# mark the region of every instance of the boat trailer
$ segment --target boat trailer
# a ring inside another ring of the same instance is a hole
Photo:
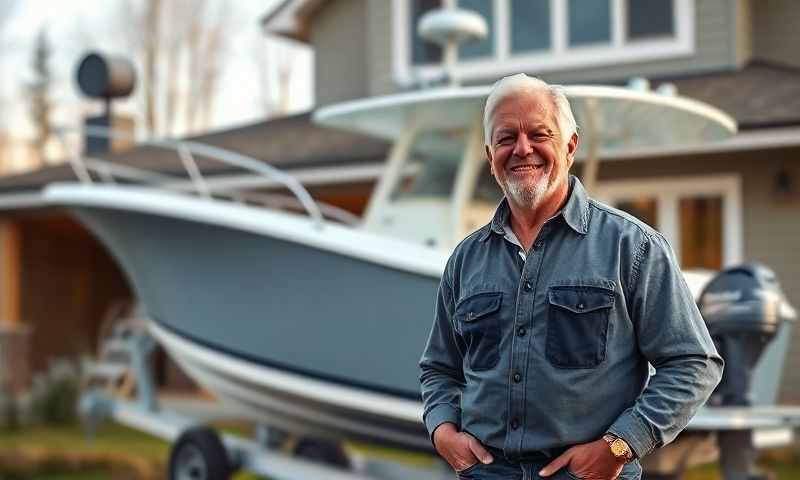
[[[129,356],[129,374],[135,383],[135,398],[127,399],[90,386],[81,395],[78,408],[88,434],[93,437],[98,423],[107,419],[172,443],[167,478],[171,480],[226,480],[238,471],[245,471],[275,479],[288,480],[311,479],[349,480],[452,479],[453,473],[449,466],[437,458],[428,468],[368,457],[360,454],[349,455],[350,470],[303,457],[303,453],[290,454],[279,449],[284,432],[267,425],[258,425],[253,439],[229,433],[222,433],[190,416],[162,407],[159,403],[149,360],[157,345],[145,328],[132,329],[124,325],[116,325],[123,329],[122,338],[106,340],[106,344],[119,353],[124,350]],[[99,363],[92,368],[90,375],[108,376],[121,371],[118,365]],[[330,445],[310,439],[301,439],[298,445],[304,444],[324,459]]]

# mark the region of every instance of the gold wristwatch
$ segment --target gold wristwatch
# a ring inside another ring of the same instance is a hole
[[[626,441],[610,433],[608,433],[603,436],[603,440],[607,442],[614,457],[621,461],[628,462],[633,458],[633,453]]]

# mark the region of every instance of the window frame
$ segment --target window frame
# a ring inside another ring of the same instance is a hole
[[[603,66],[688,56],[695,53],[695,0],[674,0],[673,9],[675,32],[674,38],[657,38],[642,40],[626,41],[626,0],[611,0],[611,44],[574,47],[568,47],[567,0],[550,0],[551,46],[549,50],[530,53],[511,53],[510,48],[510,0],[493,0],[495,52],[493,56],[478,59],[460,60],[458,66],[461,78],[465,80],[478,79],[524,71],[545,72],[564,69]],[[441,66],[437,64],[413,65],[411,57],[411,42],[409,25],[411,8],[409,0],[393,0],[393,45],[392,49],[394,76],[401,83],[406,83],[413,79],[433,79],[441,75]]]
[[[729,267],[743,262],[743,246],[741,177],[737,174],[716,174],[712,175],[641,178],[598,182],[593,195],[597,199],[612,206],[619,200],[629,200],[639,197],[651,197],[656,199],[658,223],[656,227],[669,241],[678,259],[681,260],[680,199],[686,197],[711,197],[718,196],[722,198],[722,268]]]

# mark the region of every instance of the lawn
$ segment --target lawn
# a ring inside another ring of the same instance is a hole
[[[99,428],[93,441],[88,440],[78,426],[50,427],[31,428],[14,432],[0,432],[0,477],[4,480],[102,480],[126,478],[135,479],[143,476],[130,474],[131,471],[146,472],[154,478],[163,478],[163,470],[169,454],[169,444],[165,442],[126,427],[107,422]],[[800,449],[794,448],[771,452],[763,455],[763,463],[777,474],[777,480],[794,480],[800,478]],[[417,464],[429,463],[431,457],[353,443],[348,448],[366,453],[371,456]],[[690,470],[686,480],[722,480],[716,465],[707,465]],[[19,468],[21,455],[34,460],[42,467],[34,471]],[[224,430],[247,434],[247,429],[242,427],[225,427]],[[254,480],[258,477],[240,473],[235,480]],[[109,468],[109,461],[115,465]]]

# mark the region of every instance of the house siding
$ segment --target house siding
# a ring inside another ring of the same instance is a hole
[[[594,67],[543,73],[539,75],[534,71],[526,73],[536,74],[546,81],[551,82],[570,83],[616,81],[636,76],[654,77],[678,74],[687,74],[721,70],[734,67],[735,61],[735,44],[734,40],[735,4],[733,0],[695,0],[695,23],[694,54],[686,56],[669,59]]]
[[[382,95],[392,93],[394,88],[392,65],[392,50],[393,46],[392,23],[392,2],[388,0],[367,0],[367,13],[369,21],[367,25],[367,31],[369,42],[369,63],[368,67],[369,83],[369,90],[364,92],[364,96]]]
[[[320,106],[345,100],[363,97],[368,94],[368,84],[367,63],[369,59],[369,45],[372,43],[366,40],[374,34],[363,26],[368,25],[367,0],[340,0],[325,3],[314,15],[310,22],[310,43],[315,52],[314,76],[316,105]]]
[[[668,59],[539,73],[547,81],[569,83],[615,81],[635,76],[653,77],[697,73],[740,67],[754,58],[800,67],[800,50],[795,47],[800,44],[800,9],[795,8],[795,0],[759,0],[756,6],[752,0],[695,0],[695,54]],[[323,105],[354,98],[392,93],[398,90],[393,80],[392,62],[394,53],[392,28],[393,14],[392,0],[341,0],[327,3],[311,19],[310,44],[316,51],[315,84],[317,103]],[[473,79],[466,83],[477,84],[490,83],[496,79],[491,74],[484,78]]]
[[[694,54],[668,59],[548,72],[539,74],[545,80],[566,83],[614,81],[635,76],[657,76],[694,73],[732,68],[743,60],[738,57],[737,39],[746,46],[749,41],[747,33],[739,35],[737,25],[747,20],[747,10],[738,6],[738,0],[695,0],[695,39]],[[370,22],[367,29],[370,44],[369,89],[364,95],[376,95],[390,93],[399,90],[393,82],[392,59],[394,53],[391,22],[392,18],[392,0],[368,0]],[[492,83],[497,77],[490,74],[484,78],[471,79],[464,83],[477,84]],[[531,75],[539,73],[530,70]],[[324,89],[324,85],[319,85],[319,89]]]
[[[753,57],[792,66],[800,67],[800,51],[797,47],[800,43],[800,12],[796,0],[758,0],[758,7],[753,9],[752,25],[753,31]]]
[[[751,0],[734,0],[734,8],[735,24],[734,37],[735,43],[734,60],[737,66],[742,66],[748,62],[753,56],[753,31],[754,25],[753,6]]]
[[[761,262],[773,269],[776,273],[783,289],[793,306],[800,309],[800,252],[797,248],[797,242],[800,237],[800,192],[796,186],[800,178],[800,166],[796,161],[800,148],[778,150],[713,154],[707,155],[605,162],[600,169],[600,180],[612,180],[656,178],[667,176],[674,177],[684,175],[706,175],[731,173],[740,175],[742,188],[742,223],[744,251],[743,255],[746,260]],[[784,369],[779,398],[780,402],[795,403],[800,402],[800,328],[795,327]],[[775,177],[780,170],[787,172],[794,181],[794,190],[788,197],[774,194]]]

